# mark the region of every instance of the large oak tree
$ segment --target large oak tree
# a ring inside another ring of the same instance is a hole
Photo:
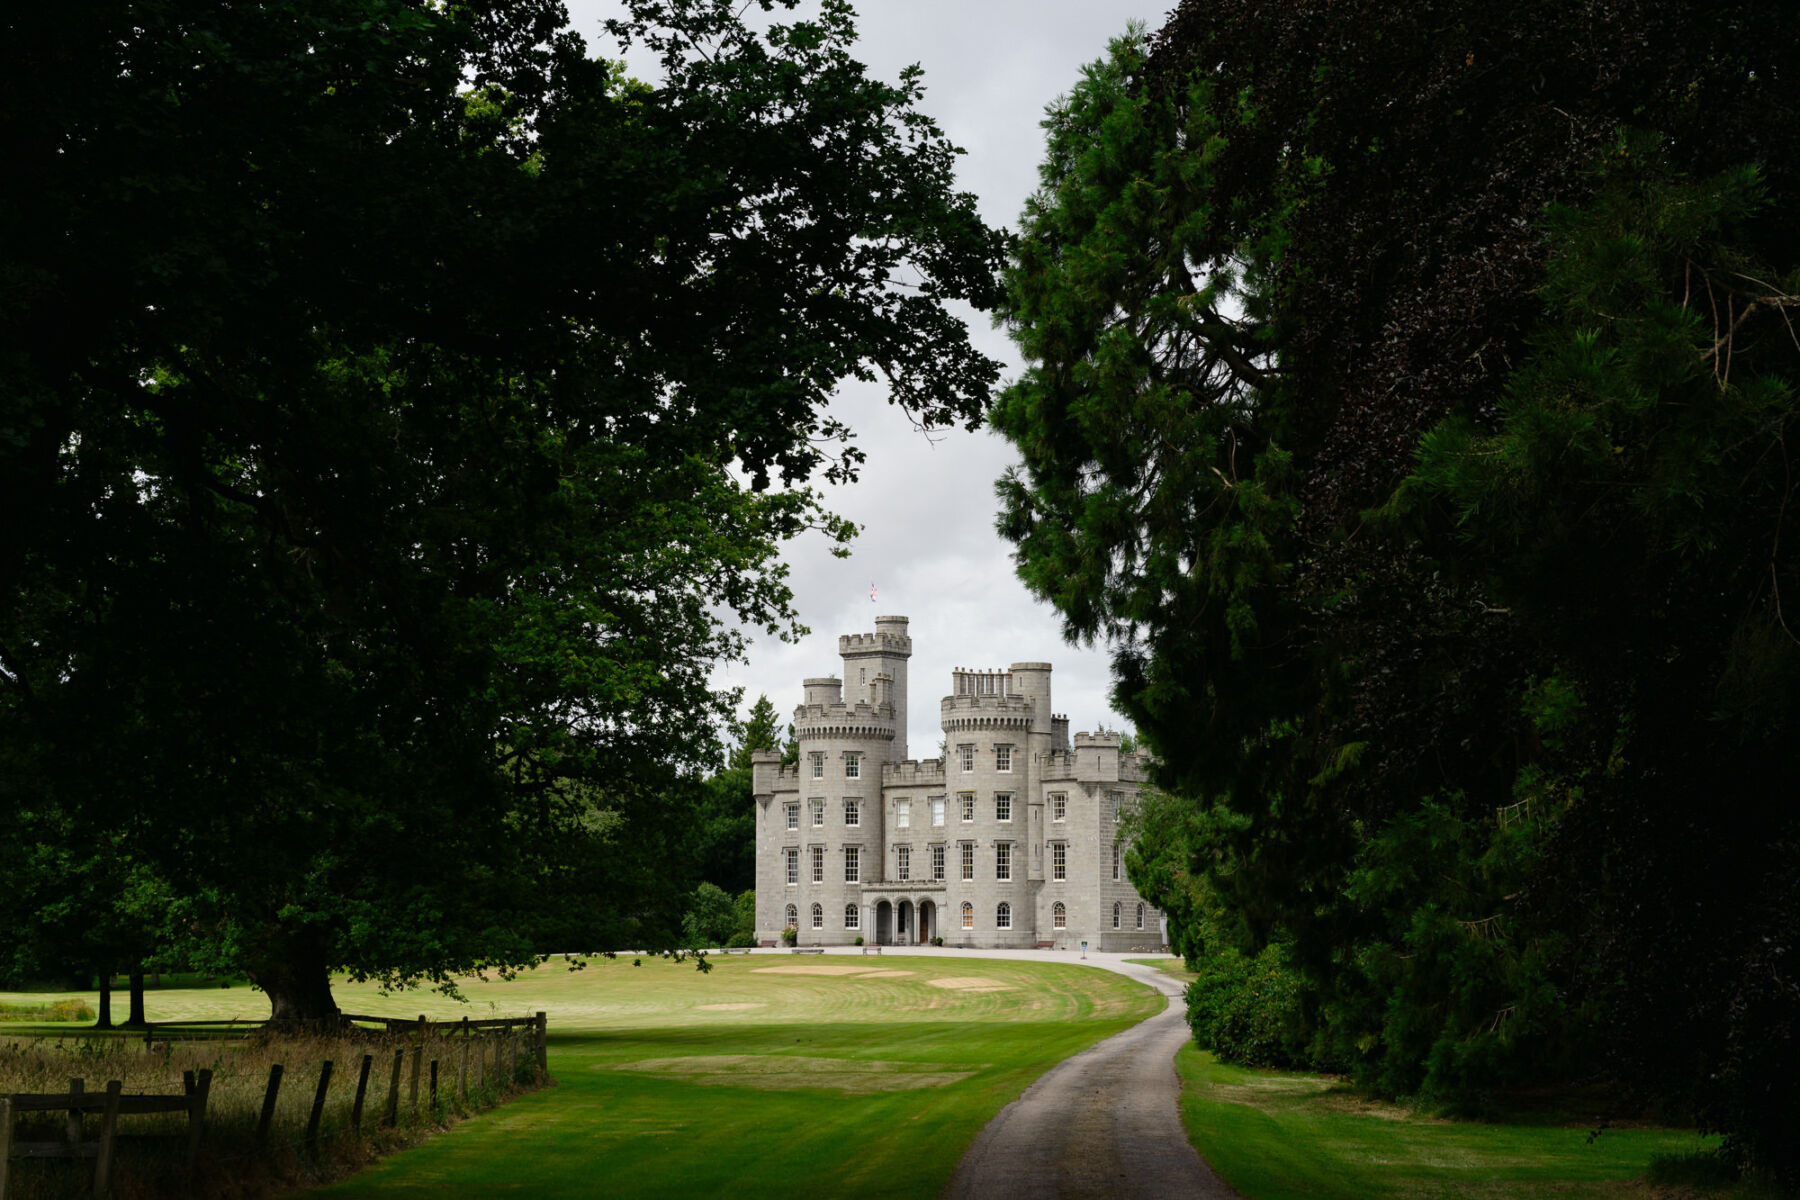
[[[525,963],[542,950],[673,942],[686,879],[672,861],[687,842],[671,782],[714,761],[728,703],[706,686],[711,665],[742,650],[741,622],[779,632],[794,625],[776,545],[809,525],[845,532],[802,486],[816,468],[847,476],[857,462],[823,405],[841,378],[886,376],[894,400],[928,425],[976,419],[995,373],[941,301],[988,302],[998,242],[952,183],[953,149],[915,106],[921,79],[871,80],[852,56],[851,12],[837,0],[752,31],[725,0],[633,0],[608,35],[655,51],[664,78],[640,84],[582,44],[555,0],[111,0],[9,9],[2,21],[0,251],[0,820],[106,843],[180,902],[172,932],[190,959],[240,965],[269,993],[278,1019],[331,1016],[330,970],[400,982]]]

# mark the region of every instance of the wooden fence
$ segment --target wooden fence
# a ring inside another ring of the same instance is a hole
[[[430,1110],[438,1108],[441,1088],[452,1089],[467,1104],[472,1087],[479,1097],[491,1086],[503,1091],[521,1082],[521,1065],[536,1084],[547,1078],[547,1013],[539,1012],[529,1017],[432,1022],[422,1015],[416,1019],[344,1014],[346,1022],[380,1026],[383,1033],[401,1043],[393,1048],[384,1096],[369,1094],[377,1056],[361,1054],[350,1120],[351,1131],[359,1135],[371,1101],[378,1106],[379,1123],[390,1128],[399,1124],[404,1086],[406,1107],[416,1117],[423,1097]],[[135,1114],[187,1112],[185,1178],[191,1183],[204,1131],[212,1070],[184,1073],[184,1095],[123,1095],[121,1081],[110,1081],[104,1093],[84,1091],[83,1081],[75,1078],[66,1094],[0,1096],[0,1200],[5,1200],[11,1159],[94,1159],[93,1195],[109,1195],[116,1142],[122,1137],[145,1138],[170,1136],[119,1134],[118,1118]],[[146,1044],[188,1038],[247,1037],[268,1027],[266,1022],[237,1021],[158,1022],[147,1029]],[[67,1137],[54,1142],[13,1142],[13,1130],[19,1113],[67,1111]],[[308,1156],[317,1156],[322,1121],[336,1064],[328,1059],[320,1062],[302,1144]],[[257,1151],[266,1150],[287,1071],[277,1062],[269,1068],[255,1134]],[[83,1132],[83,1117],[90,1112],[102,1115],[97,1137],[90,1141]],[[425,1057],[434,1036],[440,1057]]]
[[[184,1095],[123,1095],[121,1080],[109,1081],[104,1093],[86,1092],[83,1079],[72,1079],[69,1093],[0,1095],[0,1200],[4,1200],[13,1158],[94,1159],[93,1196],[104,1197],[110,1194],[115,1145],[124,1137],[152,1138],[164,1135],[122,1135],[117,1127],[122,1116],[176,1112],[187,1114],[185,1170],[192,1177],[203,1133],[212,1071],[204,1070],[184,1073]],[[33,1111],[67,1112],[67,1137],[53,1142],[14,1142],[13,1135],[16,1115]],[[95,1140],[86,1140],[83,1117],[92,1111],[102,1115]]]

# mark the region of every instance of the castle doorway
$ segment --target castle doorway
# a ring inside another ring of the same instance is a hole
[[[918,906],[918,939],[920,944],[927,944],[935,933],[936,917],[935,906],[933,902],[928,900],[921,900]]]
[[[875,916],[875,943],[883,945],[893,944],[893,907],[887,900],[882,900],[876,905]]]
[[[911,928],[912,905],[910,901],[903,900],[898,904],[896,930],[897,942],[902,945],[911,944],[913,939],[909,936]]]

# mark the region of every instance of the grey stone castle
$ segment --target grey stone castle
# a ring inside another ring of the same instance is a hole
[[[840,637],[843,677],[809,678],[793,723],[799,747],[798,766],[783,766],[773,750],[754,754],[757,937],[770,943],[792,925],[801,944],[920,944],[940,935],[946,944],[985,947],[1077,947],[1119,950],[1162,946],[1161,914],[1138,896],[1124,874],[1119,818],[1132,805],[1145,777],[1145,759],[1122,752],[1119,734],[1069,734],[1067,718],[1051,715],[1051,664],[1022,661],[1005,670],[955,671],[941,708],[946,757],[916,760],[907,757],[907,667],[912,649],[905,616],[876,617],[874,632]]]

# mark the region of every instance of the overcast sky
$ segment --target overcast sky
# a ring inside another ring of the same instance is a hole
[[[1014,574],[1007,544],[994,533],[995,481],[1016,458],[1009,444],[991,432],[944,431],[928,441],[888,404],[883,388],[850,383],[834,404],[869,457],[856,484],[825,490],[829,507],[863,528],[848,559],[833,558],[822,538],[803,537],[788,546],[796,606],[812,635],[793,645],[765,638],[754,642],[749,663],[733,663],[715,676],[719,687],[743,687],[746,705],[766,693],[786,720],[800,700],[803,677],[839,673],[837,635],[872,630],[875,614],[908,615],[914,651],[909,670],[909,754],[933,757],[940,739],[937,709],[954,667],[1003,667],[1015,661],[1052,661],[1054,706],[1078,731],[1124,724],[1108,704],[1109,657],[1104,647],[1078,648],[1064,643],[1055,611],[1030,596]],[[1015,226],[1027,195],[1035,188],[1043,146],[1042,113],[1133,19],[1158,28],[1171,2],[1109,2],[1098,0],[861,0],[859,56],[876,76],[892,81],[911,62],[925,67],[925,108],[963,150],[958,184],[978,197],[982,216],[991,225]],[[617,7],[609,0],[568,0],[574,23],[597,53],[617,54],[599,24]],[[1006,380],[1016,375],[1020,362],[1008,338],[978,317],[971,331],[978,346],[1003,363]],[[634,74],[654,79],[654,64],[629,58]]]

